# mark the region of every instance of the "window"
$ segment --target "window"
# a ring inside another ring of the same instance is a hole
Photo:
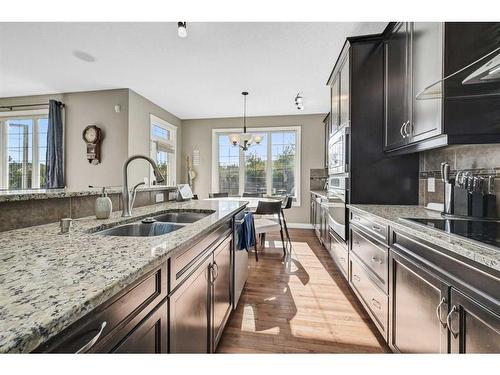
[[[165,121],[153,115],[150,115],[150,147],[151,157],[156,163],[165,180],[162,184],[165,185],[172,186],[176,184],[176,139],[177,128]],[[150,180],[154,179],[154,176],[151,171]]]
[[[254,144],[245,152],[231,144],[228,138],[229,134],[241,131],[237,129],[213,129],[213,160],[212,191],[221,192],[227,192],[233,196],[241,195],[245,192],[258,192],[267,195],[285,195],[289,194],[293,196],[295,205],[300,205],[300,126],[281,128],[267,128],[249,129],[248,132],[262,136],[261,144]]]
[[[36,110],[32,111],[22,111],[16,112],[0,113],[0,188],[13,190],[26,189],[43,188],[45,183],[48,121],[48,115],[47,110]]]

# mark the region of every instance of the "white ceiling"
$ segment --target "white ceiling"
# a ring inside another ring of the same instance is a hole
[[[241,90],[248,90],[248,116],[296,114],[301,113],[327,113],[329,106],[329,94],[325,84],[346,37],[381,32],[387,23],[188,23],[188,36],[185,40],[177,37],[176,23],[0,23],[0,97],[18,96],[129,87],[182,119],[240,116],[242,112]],[[293,100],[298,91],[303,94],[305,110],[301,112],[295,108]]]

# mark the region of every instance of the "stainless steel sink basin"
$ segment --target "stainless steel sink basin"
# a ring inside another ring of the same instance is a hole
[[[170,223],[153,222],[151,223],[135,223],[127,224],[119,226],[98,232],[98,234],[112,236],[119,236],[142,237],[146,237],[157,236],[169,233],[179,229],[184,226]]]
[[[178,211],[174,212],[169,212],[153,217],[157,222],[183,223],[193,223],[204,218],[205,217],[210,215],[216,211],[200,212]]]

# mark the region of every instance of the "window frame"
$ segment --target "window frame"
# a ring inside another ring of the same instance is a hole
[[[40,180],[39,145],[39,120],[41,119],[48,118],[49,113],[48,109],[38,109],[34,110],[8,111],[0,112],[0,164],[2,167],[2,173],[0,173],[0,189],[13,190],[29,190],[40,189]],[[9,120],[14,120],[16,119],[31,119],[33,123],[32,142],[32,172],[31,170],[32,185],[30,188],[22,189],[10,189],[9,184],[8,144],[8,128],[7,124]]]
[[[168,163],[168,173],[167,180],[163,184],[166,186],[176,186],[177,159],[178,155],[177,144],[177,128],[176,126],[157,116],[150,114],[149,136],[150,142],[150,157],[157,163],[156,153],[159,148],[159,145],[166,149],[167,154],[173,155],[173,161]],[[158,126],[163,129],[168,131],[171,138],[167,140],[163,138],[154,136],[152,133],[153,126]],[[150,167],[150,184],[154,177],[154,173]],[[173,154],[168,152],[169,148],[174,150]]]
[[[272,138],[271,133],[288,132],[295,132],[296,136],[295,143],[296,161],[294,170],[295,186],[295,195],[292,206],[301,207],[301,164],[302,160],[301,149],[301,130],[302,126],[297,126],[269,127],[257,127],[247,128],[247,132],[252,133],[266,133],[268,138],[267,145],[267,153],[268,161],[266,171],[266,194],[270,195],[272,191]],[[219,191],[219,136],[242,132],[242,128],[217,128],[212,130],[212,170],[211,191],[215,192]],[[239,147],[239,193],[240,197],[244,191],[244,185],[245,179],[244,175],[245,157],[245,153]]]

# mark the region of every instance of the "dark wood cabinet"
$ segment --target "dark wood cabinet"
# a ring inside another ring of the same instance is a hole
[[[169,339],[170,353],[210,353],[210,334],[209,330],[210,324],[209,320],[210,316],[210,290],[211,268],[213,254],[210,253],[201,263],[170,296],[169,305],[170,316]]]
[[[442,98],[421,100],[417,99],[417,95],[434,82],[439,81],[443,75],[443,30],[444,24],[437,22],[413,22],[408,25],[410,32],[410,44],[411,48],[410,52],[411,80],[411,96],[409,99],[411,103],[411,115],[410,122],[407,128],[409,134],[408,143],[413,143],[428,139],[442,134]]]
[[[383,34],[385,50],[385,94],[384,147],[386,152],[399,153],[412,153],[453,144],[500,143],[499,113],[500,109],[500,81],[471,84],[463,83],[466,78],[489,59],[473,63],[499,46],[500,23],[463,22],[457,23],[417,22],[391,22]],[[428,95],[420,95],[424,91]]]
[[[350,125],[350,60],[349,53],[347,53],[342,64],[339,75],[340,84],[339,117],[339,127],[346,126]]]
[[[389,317],[390,321],[389,344],[394,351],[405,353],[448,353],[448,332],[445,321],[448,312],[449,296],[450,287],[440,279],[395,251],[391,251],[390,260],[390,300]]]
[[[340,78],[336,77],[331,84],[331,101],[330,116],[330,120],[331,126],[329,135],[333,134],[340,126]]]
[[[385,117],[384,121],[385,129],[385,149],[388,150],[400,147],[406,144],[406,137],[403,129],[409,120],[409,111],[408,88],[409,84],[408,69],[408,48],[409,40],[408,23],[402,22],[394,26],[393,30],[387,38],[385,42],[385,73],[384,77],[385,95]]]
[[[156,309],[128,334],[124,340],[119,343],[116,347],[111,350],[111,353],[148,354],[152,354],[167,353],[168,323],[168,317],[167,302],[166,300],[156,308]]]
[[[232,310],[231,299],[231,238],[227,238],[222,244],[218,246],[214,252],[214,258],[212,268],[214,273],[213,278],[213,351],[215,351],[223,332],[225,326]]]
[[[451,353],[500,353],[500,315],[499,310],[495,312],[485,307],[480,303],[456,290],[452,289],[451,295],[450,310],[448,320],[451,337]]]

